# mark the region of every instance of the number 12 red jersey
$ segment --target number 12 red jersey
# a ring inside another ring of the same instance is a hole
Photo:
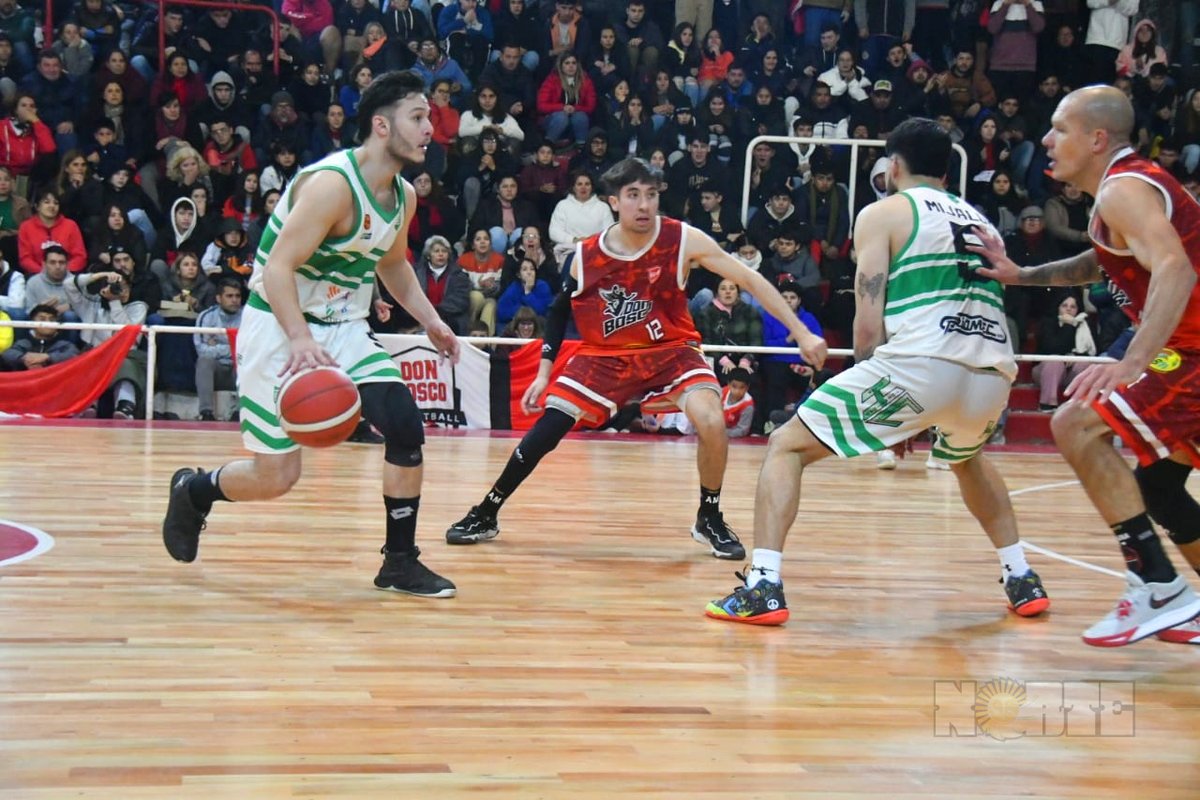
[[[687,343],[698,347],[700,338],[688,309],[683,257],[685,235],[701,235],[674,219],[659,216],[656,222],[656,234],[647,247],[632,256],[616,255],[605,247],[604,238],[610,228],[579,243],[574,257],[579,286],[572,298],[572,313],[584,344],[581,352],[608,352],[621,349],[640,349]]]

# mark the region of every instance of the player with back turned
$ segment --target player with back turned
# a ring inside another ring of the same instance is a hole
[[[746,551],[724,520],[719,504],[728,447],[719,383],[699,347],[700,339],[688,310],[685,289],[690,269],[704,268],[733,281],[759,299],[768,312],[786,324],[805,361],[819,368],[827,353],[824,340],[807,330],[769,282],[722,250],[715,241],[685,223],[658,214],[660,175],[643,161],[629,157],[610,168],[602,177],[619,222],[577,244],[568,285],[549,311],[540,372],[521,400],[528,414],[541,409],[538,402],[549,385],[544,413],[517,446],[500,476],[479,505],[446,532],[448,543],[467,544],[492,539],[500,532],[496,516],[501,506],[579,420],[602,424],[627,403],[639,401],[646,412],[680,409],[695,428],[699,441],[697,460],[700,479],[700,504],[691,534],[717,558],[742,559]],[[549,377],[570,314],[584,342],[552,385]]]
[[[394,363],[371,334],[367,322],[376,277],[425,329],[433,346],[446,357],[457,359],[459,342],[433,309],[407,261],[407,229],[416,207],[414,189],[398,174],[406,164],[421,163],[433,131],[422,79],[413,72],[387,72],[368,85],[359,103],[360,147],[336,152],[300,171],[279,200],[260,242],[237,344],[241,426],[245,447],[253,453],[253,459],[233,461],[214,471],[180,469],[172,476],[169,503],[162,530],[165,548],[177,561],[190,562],[196,558],[200,533],[214,502],[270,499],[287,493],[301,477],[301,450],[282,430],[274,404],[281,385],[291,373],[318,366],[339,366],[359,388],[363,416],[385,435],[383,497],[386,531],[383,565],[374,581],[377,588],[428,597],[451,597],[456,591],[454,584],[429,570],[420,560],[415,535],[422,479],[423,420]]]
[[[992,228],[980,213],[942,188],[952,150],[949,135],[932,120],[915,118],[899,124],[887,140],[889,196],[864,208],[854,230],[857,261],[854,333],[855,365],[821,385],[797,410],[797,415],[772,433],[757,486],[753,558],[742,585],[724,598],[707,604],[707,617],[751,624],[783,624],[789,616],[781,579],[783,545],[798,512],[802,471],[830,454],[847,458],[888,449],[933,426],[938,430],[932,453],[950,464],[967,508],[984,529],[995,548],[1002,567],[1001,580],[1011,608],[1022,617],[1043,613],[1050,603],[1039,578],[1026,562],[1009,496],[1002,477],[982,451],[1006,405],[1016,366],[1005,320],[1001,285],[974,272],[983,259],[965,250],[971,225]]]

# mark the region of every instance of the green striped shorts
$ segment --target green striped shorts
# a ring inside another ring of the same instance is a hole
[[[296,450],[299,446],[285,435],[278,422],[277,394],[284,380],[280,375],[290,353],[287,337],[272,313],[248,303],[244,310],[236,341],[237,372],[241,424],[244,446],[254,453],[280,454]],[[373,337],[365,318],[334,324],[309,323],[309,328],[315,338],[356,384],[402,380],[399,370],[386,351]]]
[[[839,374],[814,391],[796,413],[817,438],[838,456],[847,458],[887,449],[933,427],[937,433],[933,448],[934,455],[949,462],[965,461],[980,452],[998,423],[1008,401],[1010,382],[1002,373],[989,369],[981,369],[938,358],[902,356],[875,356]]]

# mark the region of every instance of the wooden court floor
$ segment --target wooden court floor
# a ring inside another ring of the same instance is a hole
[[[1115,651],[1088,648],[1078,634],[1111,607],[1123,584],[1106,570],[1122,569],[1112,539],[1057,455],[997,455],[1029,542],[1085,562],[1085,567],[1031,553],[1055,604],[1045,619],[1021,620],[1005,611],[994,552],[960,505],[953,478],[911,459],[893,473],[876,472],[873,461],[825,462],[811,469],[783,568],[793,620],[779,630],[722,624],[702,617],[703,605],[734,587],[736,565],[711,559],[687,534],[695,505],[694,446],[679,440],[628,442],[595,435],[567,440],[503,511],[499,540],[451,549],[441,533],[478,498],[505,461],[514,440],[481,436],[431,436],[419,534],[426,561],[459,584],[454,600],[419,600],[373,590],[380,534],[379,449],[354,445],[306,455],[307,474],[291,497],[271,503],[217,507],[194,565],[175,564],[164,552],[158,535],[167,481],[178,464],[215,465],[240,449],[233,430],[0,426],[0,518],[46,531],[56,545],[36,558],[0,567],[0,798],[798,798],[1200,797],[1200,649],[1149,641]],[[747,540],[761,446],[734,445],[724,495],[726,515]]]

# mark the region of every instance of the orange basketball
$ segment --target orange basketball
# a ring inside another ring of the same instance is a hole
[[[329,447],[345,441],[355,430],[359,422],[361,401],[357,388],[345,373],[335,367],[318,367],[291,374],[280,389],[277,405],[281,428],[295,443],[310,447]]]

